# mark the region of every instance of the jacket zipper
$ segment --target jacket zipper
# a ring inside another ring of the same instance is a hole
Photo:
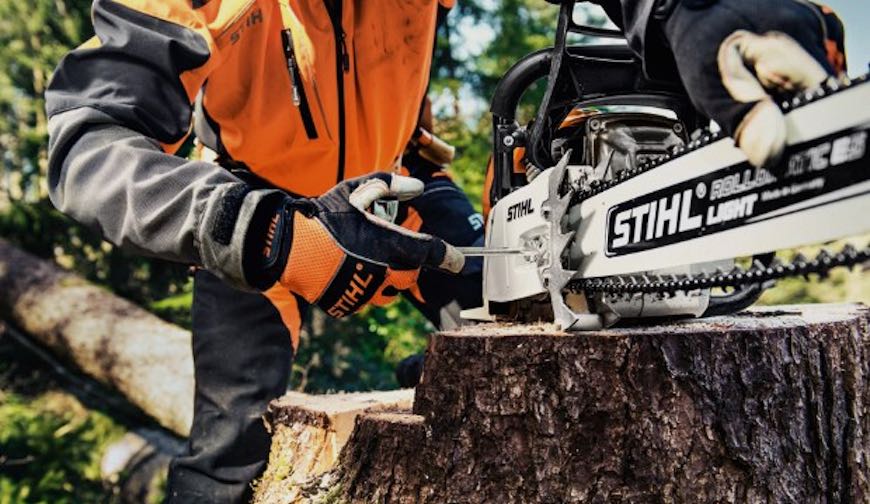
[[[282,41],[282,45],[290,78],[292,91],[292,99],[294,104],[299,110],[306,134],[309,140],[317,139],[318,135],[309,104],[305,91],[304,84],[295,54],[295,49],[293,44],[292,33],[288,28],[281,31]]]
[[[345,144],[345,117],[344,74],[349,71],[350,64],[346,41],[346,36],[342,24],[342,0],[323,0],[333,26],[336,50],[336,67],[338,107],[338,150],[337,183],[344,179],[346,151]]]

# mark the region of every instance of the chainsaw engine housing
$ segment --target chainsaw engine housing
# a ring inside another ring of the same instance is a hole
[[[496,88],[493,99],[493,168],[486,244],[494,250],[484,251],[484,296],[488,306],[466,316],[503,317],[520,321],[550,320],[565,329],[590,330],[605,327],[625,318],[725,315],[750,306],[775,279],[816,274],[823,276],[833,267],[853,267],[870,258],[870,249],[847,246],[833,255],[823,249],[812,262],[799,255],[788,265],[775,258],[774,251],[870,233],[866,217],[870,204],[870,111],[862,105],[870,101],[870,78],[833,77],[816,87],[777,100],[785,121],[786,143],[782,155],[768,166],[755,168],[736,144],[694,109],[679,81],[650,81],[626,45],[568,46],[569,33],[620,38],[621,33],[575,25],[572,16],[575,0],[561,0],[554,48],[529,54],[510,69]],[[546,78],[547,86],[533,121],[521,125],[516,116],[520,98],[536,81]],[[736,258],[750,258],[750,268],[735,265]]]
[[[565,1],[563,5],[555,48],[533,53],[517,63],[498,84],[493,101],[495,181],[489,195],[494,204],[487,220],[486,247],[523,249],[525,254],[486,257],[484,263],[484,309],[466,312],[468,318],[506,318],[517,320],[554,319],[564,327],[596,328],[610,325],[619,319],[654,316],[701,316],[709,306],[710,290],[664,296],[650,294],[588,296],[563,289],[581,258],[578,247],[570,246],[573,230],[579,229],[578,215],[566,204],[559,203],[559,193],[610,180],[645,163],[663,158],[688,142],[688,133],[704,121],[693,107],[679,83],[647,80],[638,61],[625,45],[597,46],[567,46],[567,32],[584,32],[585,27],[574,25]],[[515,119],[520,97],[534,83],[545,76],[550,83],[533,122],[521,126]],[[516,173],[513,150],[518,147],[525,147],[525,173]],[[621,38],[619,33],[596,29],[594,35]],[[553,222],[554,206],[563,206],[561,222]],[[684,267],[687,271],[728,265],[721,264]],[[558,161],[563,170],[551,169]]]

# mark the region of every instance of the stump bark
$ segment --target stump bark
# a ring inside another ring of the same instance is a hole
[[[134,404],[157,420],[161,425],[183,436],[188,434],[192,418],[194,381],[190,333],[161,319],[112,293],[60,268],[51,262],[40,259],[19,249],[0,239],[0,314],[57,355],[73,363],[86,374],[119,391]]]
[[[307,495],[308,502],[332,498],[352,502],[866,502],[870,501],[870,345],[868,309],[857,305],[820,305],[756,310],[734,316],[566,335],[550,326],[475,326],[432,336],[423,379],[417,389],[413,412],[361,415],[334,472]]]
[[[378,412],[386,410],[410,410],[414,395],[412,388],[397,391],[316,395],[291,392],[272,402],[267,411],[266,420],[272,434],[272,447],[268,466],[264,474],[255,484],[254,502],[261,504],[283,504],[303,501],[312,490],[306,487],[319,488],[324,475],[328,483],[335,477],[329,472],[334,469],[340,453],[354,430],[357,417],[367,412]]]

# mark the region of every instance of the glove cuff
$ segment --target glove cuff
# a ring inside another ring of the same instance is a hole
[[[261,291],[269,290],[279,279],[286,266],[294,229],[293,222],[294,211],[291,198],[282,193],[277,193],[259,203],[251,220],[250,228],[245,240],[243,264],[245,278],[249,285]]]

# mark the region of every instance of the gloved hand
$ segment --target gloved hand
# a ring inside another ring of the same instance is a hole
[[[771,98],[767,91],[784,92],[796,92],[819,85],[829,76],[828,72],[818,63],[792,38],[782,32],[770,32],[760,35],[739,29],[721,43],[719,51],[718,63],[724,86],[732,98],[739,104],[753,104],[733,130],[734,140],[753,165],[759,167],[774,163],[780,158],[786,142],[786,128],[784,116],[780,108]]]
[[[791,0],[774,0],[763,4],[738,0],[706,0],[679,3],[663,26],[663,32],[674,54],[680,75],[695,106],[714,120],[732,137],[755,167],[771,166],[779,160],[786,143],[786,125],[782,112],[769,93],[794,92],[817,86],[835,73],[834,61],[837,57],[842,64],[842,53],[832,55],[831,50],[842,46],[842,25],[832,12],[806,2]]]
[[[438,268],[457,274],[464,266],[464,256],[450,245],[435,237],[410,231],[374,215],[368,210],[376,200],[392,198],[404,201],[423,193],[423,183],[413,178],[382,173],[378,173],[342,182],[321,197],[293,199],[288,197],[273,214],[267,226],[261,225],[260,239],[265,239],[260,259],[251,266],[253,284],[264,289],[278,281],[283,287],[325,310],[332,317],[344,317],[371,303],[387,302],[395,295],[390,290],[404,290],[413,287],[422,266]],[[256,254],[256,245],[251,247]]]
[[[405,358],[396,365],[395,374],[400,388],[412,388],[417,386],[420,382],[422,376],[425,359],[424,354],[416,354]]]

